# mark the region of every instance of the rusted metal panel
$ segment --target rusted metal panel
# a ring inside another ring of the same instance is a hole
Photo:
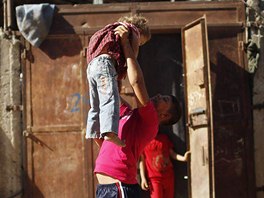
[[[27,192],[26,197],[32,197],[36,198],[45,197],[85,197],[86,191],[83,180],[84,169],[83,151],[83,143],[81,133],[72,131],[73,132],[61,133],[56,133],[46,132],[30,134],[27,138],[27,145],[32,148],[27,150],[31,157],[28,159],[27,163],[31,165],[29,172],[33,171],[32,176],[27,175]]]
[[[82,54],[82,50],[87,37],[75,35],[65,37],[61,36],[47,38],[40,48],[32,48],[27,51],[25,64],[26,102],[25,115],[26,124],[24,134],[26,142],[26,151],[27,159],[26,164],[27,192],[25,197],[83,197],[94,197],[94,182],[92,166],[87,168],[86,163],[93,164],[94,158],[96,151],[92,148],[93,144],[91,142],[84,139],[87,113],[89,106],[87,91],[86,74],[86,63],[85,58]],[[90,154],[85,149],[89,148]],[[89,186],[92,190],[88,192]],[[85,155],[89,154],[90,158]],[[89,158],[89,162],[85,161]]]
[[[153,2],[137,3],[136,2],[123,4],[118,3],[114,4],[92,5],[78,5],[70,6],[58,5],[58,11],[54,16],[54,24],[51,29],[50,34],[86,33],[91,34],[95,31],[103,26],[116,20],[121,16],[131,14],[140,13],[148,18],[150,27],[153,32],[159,32],[163,31],[170,32],[180,31],[180,28],[194,20],[206,14],[209,28],[226,28],[237,29],[239,32],[243,28],[244,22],[241,17],[244,7],[240,2],[161,2]]]
[[[213,152],[213,137],[212,108],[210,73],[210,68],[208,46],[208,42],[206,22],[206,17],[203,17],[185,26],[182,31],[182,36],[183,40],[182,44],[185,82],[185,93],[187,130],[189,139],[189,148],[191,152],[191,157],[189,169],[190,183],[190,198],[211,198],[215,197],[214,192],[214,184],[213,159],[214,161]]]
[[[213,95],[214,130],[215,149],[215,168],[216,194],[220,197],[233,198],[231,197],[255,198],[253,173],[254,171],[253,162],[252,149],[253,143],[250,136],[252,136],[253,132],[251,126],[252,119],[251,114],[249,84],[249,75],[245,70],[240,56],[243,52],[239,45],[239,43],[243,40],[242,37],[230,33],[220,38],[216,35],[209,36],[209,42],[211,66],[212,91]]]
[[[50,39],[46,40],[41,47],[32,49],[32,56],[34,60],[31,64],[31,93],[32,99],[31,103],[32,123],[32,131],[49,130],[63,131],[70,128],[81,131],[84,125],[83,110],[84,103],[87,104],[88,96],[86,92],[82,93],[83,79],[83,66],[82,59],[80,59],[80,52],[82,49],[83,44],[80,37],[73,37]]]

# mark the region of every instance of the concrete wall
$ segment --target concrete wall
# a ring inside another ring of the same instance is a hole
[[[255,163],[256,180],[257,194],[257,198],[264,198],[264,143],[263,145],[264,137],[264,40],[263,33],[262,31],[262,35],[254,35],[255,39],[259,41],[259,45],[261,50],[260,54],[260,58],[258,67],[254,75],[253,101],[253,105],[254,109],[253,111],[254,127],[254,135]]]
[[[263,145],[264,137],[264,13],[263,9],[264,7],[262,1],[258,0],[249,0],[247,2],[249,6],[249,17],[248,15],[249,22],[258,22],[259,26],[255,26],[251,28],[251,37],[252,41],[256,43],[260,50],[258,64],[258,65],[253,74],[253,91],[252,89],[253,97],[252,99],[253,103],[253,118],[254,140],[254,148],[255,166],[256,188],[256,192],[257,198],[264,198],[264,143]],[[261,13],[261,16],[256,13]]]
[[[22,150],[21,111],[9,111],[5,109],[9,105],[20,105],[21,103],[20,75],[20,71],[19,44],[16,39],[8,38],[0,29],[0,99],[0,166],[0,197],[3,198],[20,197],[22,193],[22,184],[21,180],[22,166]]]

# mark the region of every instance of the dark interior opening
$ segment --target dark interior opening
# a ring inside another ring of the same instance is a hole
[[[176,96],[180,101],[182,106],[183,112],[181,120],[176,124],[171,127],[161,129],[167,132],[175,147],[175,151],[180,154],[184,154],[186,150],[185,126],[184,99],[183,72],[182,56],[181,37],[180,33],[175,33],[173,34],[153,34],[151,40],[140,48],[138,59],[141,67],[143,71],[148,92],[151,97],[159,93],[162,94],[171,94]],[[187,163],[174,160],[173,161],[175,176],[175,198],[180,197],[188,197],[188,190],[187,169]],[[147,192],[145,197],[148,197]]]

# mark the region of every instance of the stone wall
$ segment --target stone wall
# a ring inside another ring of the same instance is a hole
[[[264,81],[264,10],[263,12],[264,7],[262,1],[256,0],[249,0],[247,2],[249,6],[249,11],[248,22],[252,24],[251,30],[249,38],[255,43],[256,43],[259,49],[259,57],[257,66],[252,73],[253,77],[253,88],[252,92],[253,110],[253,118],[254,140],[254,146],[255,168],[256,186],[256,190],[257,198],[264,198],[264,170],[263,166],[264,162],[264,146],[263,142],[264,138],[264,132],[263,128],[264,124],[264,85],[263,87]]]
[[[0,197],[3,198],[20,197],[22,193],[22,175],[21,177],[22,169],[22,148],[21,111],[17,110],[13,111],[7,109],[9,105],[21,105],[20,72],[19,44],[17,40],[12,37],[8,38],[0,29],[0,143]]]

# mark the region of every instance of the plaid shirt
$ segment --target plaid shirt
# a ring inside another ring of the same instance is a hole
[[[116,61],[116,69],[118,76],[119,80],[125,77],[127,68],[125,64],[127,60],[125,60],[120,42],[120,36],[114,34],[114,29],[121,24],[127,27],[131,30],[135,31],[138,37],[140,36],[138,29],[133,25],[128,23],[124,23],[116,22],[117,23],[110,24],[106,26],[102,29],[96,32],[90,39],[87,51],[87,62],[88,64],[96,57],[100,54],[103,48],[107,45],[108,45],[108,49],[107,50],[108,54],[112,56]]]

